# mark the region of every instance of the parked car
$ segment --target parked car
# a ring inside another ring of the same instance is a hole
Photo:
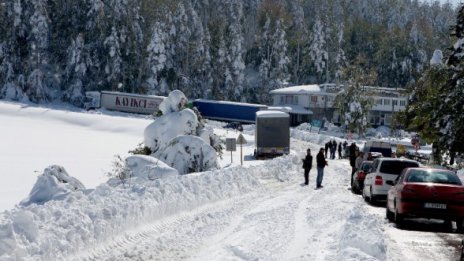
[[[224,128],[228,128],[235,129],[241,131],[243,131],[243,127],[241,123],[239,122],[231,122],[227,123],[224,127]]]
[[[362,191],[363,198],[367,201],[373,203],[378,200],[385,200],[387,196],[388,190],[390,189],[391,185],[386,182],[389,181],[394,181],[401,173],[405,168],[417,167],[421,166],[419,162],[412,160],[400,158],[378,158],[373,161],[372,171],[366,175],[364,183],[364,187]]]
[[[353,182],[351,185],[352,192],[357,194],[361,194],[361,192],[364,186],[364,181],[367,174],[371,171],[372,167],[373,161],[363,161],[361,165],[361,169],[356,171],[353,175]]]
[[[389,220],[395,222],[400,228],[405,217],[412,218],[425,218],[442,219],[451,226],[451,221],[456,221],[458,231],[463,231],[464,209],[464,187],[458,176],[452,171],[440,169],[426,168],[410,168],[403,171],[400,177],[395,181],[386,181],[393,185],[388,192],[386,212],[386,215]]]

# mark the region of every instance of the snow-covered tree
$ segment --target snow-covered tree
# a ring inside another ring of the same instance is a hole
[[[163,22],[156,22],[152,29],[152,33],[150,42],[147,48],[147,62],[149,70],[147,82],[148,84],[148,93],[153,94],[164,94],[168,91],[163,88],[167,86],[160,83],[158,78],[161,76],[162,71],[167,69],[166,63],[168,54],[166,46],[169,44],[168,39],[169,35],[165,32],[166,26]],[[162,81],[164,79],[159,79]]]
[[[440,131],[440,136],[439,143],[441,147],[449,151],[451,155],[451,160],[450,164],[453,164],[455,153],[464,153],[464,137],[462,134],[464,131],[464,118],[462,114],[462,104],[464,104],[464,5],[461,5],[458,12],[455,26],[453,27],[452,36],[456,37],[457,39],[454,45],[449,48],[451,52],[447,58],[446,64],[451,72],[452,76],[445,85],[440,86],[440,101],[442,101],[439,105],[436,121]]]
[[[289,60],[287,52],[288,50],[288,45],[286,37],[285,28],[282,19],[279,19],[276,23],[275,29],[273,37],[273,43],[272,47],[273,51],[273,55],[272,59],[273,63],[271,74],[270,74],[272,78],[280,82],[284,82],[288,80],[288,70]]]
[[[327,66],[328,54],[326,43],[326,38],[325,29],[320,18],[316,18],[316,20],[313,26],[311,34],[311,38],[308,52],[309,52],[310,57],[315,68],[317,73],[321,76],[325,71]]]
[[[345,124],[347,128],[353,132],[357,132],[361,137],[369,124],[367,117],[369,112],[373,105],[373,100],[370,94],[365,87],[371,85],[376,78],[375,72],[366,72],[362,69],[366,61],[364,57],[359,57],[354,64],[347,67],[344,72],[348,84],[343,91],[336,96],[335,100],[335,104],[341,117],[341,121]]]

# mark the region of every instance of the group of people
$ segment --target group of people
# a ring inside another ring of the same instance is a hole
[[[316,185],[316,189],[318,189],[322,187],[322,182],[324,174],[324,168],[329,165],[325,158],[324,148],[320,148],[320,149],[316,157],[317,171]],[[312,169],[312,164],[313,158],[311,154],[311,150],[307,148],[307,153],[306,157],[302,160],[303,162],[304,175],[305,181],[304,185],[309,185],[309,174],[311,167]]]
[[[325,158],[327,158],[327,155],[330,151],[330,159],[335,159],[336,157],[337,151],[338,153],[338,158],[341,159],[342,157],[342,153],[346,148],[347,144],[348,144],[346,140],[342,143],[342,142],[337,143],[335,140],[330,140],[332,141],[328,141],[325,145]]]
[[[323,187],[322,182],[324,174],[324,168],[329,165],[326,159],[328,151],[330,150],[330,158],[335,159],[336,150],[338,154],[340,160],[342,157],[342,149],[345,150],[348,144],[347,141],[337,143],[334,139],[325,144],[325,148],[321,148],[316,156],[317,172],[316,185],[316,189]],[[304,175],[304,185],[309,185],[309,173],[312,167],[313,158],[311,154],[311,150],[307,148],[307,153],[304,159],[302,159],[303,163]],[[356,155],[357,147],[353,142],[350,146],[350,165],[351,163],[351,155]],[[354,170],[354,164],[356,160],[355,156],[352,166]],[[351,153],[351,149],[353,149],[353,153]]]

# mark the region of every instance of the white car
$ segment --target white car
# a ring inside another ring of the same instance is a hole
[[[365,201],[373,203],[379,200],[385,200],[391,186],[385,182],[390,181],[395,181],[397,178],[405,168],[415,167],[419,167],[420,163],[416,161],[407,159],[399,158],[378,158],[373,161],[372,169],[371,172],[367,174],[364,183],[364,187],[362,193],[362,195]]]

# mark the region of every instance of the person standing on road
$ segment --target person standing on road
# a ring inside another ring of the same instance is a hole
[[[355,143],[353,142],[349,147],[349,154],[350,166],[352,167],[351,178],[351,183],[353,180],[353,176],[356,170],[356,157],[357,147]]]
[[[339,142],[338,147],[338,158],[341,159],[342,159],[342,142]]]
[[[324,148],[321,148],[316,158],[317,164],[317,172],[316,189],[323,187],[322,184],[323,177],[324,173],[324,167],[328,165],[324,155]]]
[[[325,158],[327,158],[327,154],[331,143],[329,140],[325,145]]]
[[[307,154],[305,158],[306,159],[302,159],[303,163],[304,175],[305,183],[303,184],[308,185],[309,183],[309,174],[311,167],[312,169],[312,164],[313,158],[311,154],[311,150],[309,149],[307,149]]]
[[[334,150],[331,150],[331,159],[335,159],[336,155],[335,157],[336,154],[337,148],[337,142],[334,140],[332,140],[332,149]]]

